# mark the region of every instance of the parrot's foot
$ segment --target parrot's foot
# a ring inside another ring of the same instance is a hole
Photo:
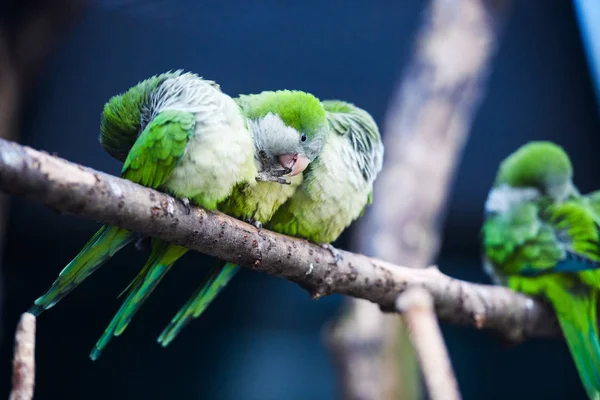
[[[259,157],[262,167],[262,171],[257,174],[256,179],[257,181],[272,182],[283,184],[289,184],[291,183],[280,177],[288,174],[292,171],[290,168],[276,169],[264,150],[260,150],[258,153]]]
[[[330,252],[334,258],[334,265],[338,266],[338,264],[343,258],[339,250],[338,251],[335,247],[328,243],[324,243],[320,245],[320,246]]]
[[[139,251],[146,251],[150,249],[151,247],[151,237],[149,236],[141,236],[135,243],[135,248]]]
[[[191,210],[190,201],[188,198],[182,198],[181,201],[183,204],[186,210],[186,215],[190,215],[191,214]]]
[[[279,170],[267,171],[259,172],[255,179],[259,182],[273,182],[288,185],[291,183],[280,176],[286,173],[280,173],[286,171],[290,169],[286,169],[284,170]]]
[[[249,223],[255,227],[258,231],[259,232],[261,231],[263,226],[261,221],[256,220],[252,218],[251,217],[248,221],[248,223]]]

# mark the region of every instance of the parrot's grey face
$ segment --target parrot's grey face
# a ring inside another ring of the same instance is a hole
[[[321,150],[323,146],[326,132],[326,125],[321,132],[317,132],[309,135],[286,125],[278,115],[270,113],[258,120],[249,120],[248,124],[254,136],[255,147],[257,155],[262,153],[269,165],[262,165],[263,169],[271,169],[274,165],[278,164],[283,168],[289,168],[291,171],[288,176],[294,176],[299,174],[304,171],[310,162],[314,160]]]

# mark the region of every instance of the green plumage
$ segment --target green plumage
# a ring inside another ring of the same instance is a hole
[[[76,287],[118,251],[138,236],[126,230],[116,227],[105,225],[89,240],[80,252],[61,272],[49,290],[42,296],[35,300],[34,305],[30,307],[29,312],[37,316],[43,311],[52,307]]]
[[[239,269],[237,265],[230,263],[219,262],[219,265],[213,268],[209,273],[203,284],[199,286],[196,291],[171,321],[158,338],[158,342],[165,347],[171,343],[179,333],[191,320],[199,317],[220,292],[229,282],[235,275]]]
[[[105,107],[102,116],[100,142],[109,153],[118,158],[127,153],[122,172],[122,177],[145,186],[165,191],[180,197],[188,197],[198,205],[210,209],[229,195],[235,186],[242,184],[254,184],[257,172],[252,135],[246,129],[244,119],[235,101],[222,93],[214,82],[204,80],[193,74],[177,72],[153,77],[140,83],[123,94],[112,98]],[[55,304],[98,268],[121,248],[140,235],[119,228],[104,226],[63,271],[49,290],[37,300],[30,310],[36,315]],[[111,336],[122,332],[135,312],[171,265],[187,249],[153,240],[153,254],[140,276],[129,289],[131,293],[109,330],[94,353],[95,358]],[[220,163],[226,163],[227,168],[219,167]]]
[[[325,115],[320,103],[314,96],[301,92],[280,91],[276,92],[264,92],[259,95],[247,96],[243,106],[238,109],[247,120],[257,124],[259,132],[253,132],[258,136],[254,144],[273,156],[295,152],[313,159],[322,146],[323,136],[327,131],[325,122],[318,124],[318,115]],[[194,128],[195,118],[182,114],[163,111],[164,117],[153,121],[156,127],[153,131],[143,132],[130,150],[123,169],[134,176],[161,186],[174,195],[188,195],[180,188],[174,188],[169,178],[171,174],[169,167],[181,157],[185,148],[179,145],[185,138],[181,128]],[[290,186],[275,183],[242,181],[236,184],[226,198],[209,197],[204,194],[190,196],[193,201],[207,209],[218,209],[235,217],[247,220],[268,220],[276,209],[291,195],[302,180],[302,176],[290,177]],[[166,244],[153,239],[152,254],[146,265],[128,287],[129,294],[92,352],[91,358],[96,359],[112,337],[122,333],[133,316],[177,260],[187,252],[186,248]],[[199,316],[237,271],[236,266],[222,264],[210,272],[207,280],[178,314],[162,336],[161,343],[166,346],[191,319]],[[285,124],[287,120],[278,113],[284,113],[286,118],[292,118],[301,129],[312,129],[310,135],[305,131],[274,132],[271,124],[262,132],[260,122],[264,112],[279,116]],[[215,169],[224,170],[228,167],[225,160],[216,160]],[[166,146],[170,146],[170,152],[163,152]],[[301,140],[301,134],[306,134],[307,139]],[[252,113],[259,109],[262,113]]]
[[[196,122],[193,114],[179,111],[167,110],[158,114],[144,130],[130,150],[122,169],[122,177],[148,187],[157,188],[164,184],[172,172],[185,150],[188,140],[193,134]]]
[[[155,76],[138,83],[138,84],[122,94],[114,96],[106,103],[102,115],[99,139],[100,143],[107,152],[120,161],[124,161],[128,154],[129,150],[135,142],[140,132],[141,117],[140,110],[145,107],[150,107],[150,94],[158,88],[165,80],[179,75],[180,71],[175,72],[169,72]]]
[[[497,281],[521,292],[545,298],[553,305],[570,350],[587,393],[591,399],[600,399],[600,348],[597,321],[597,300],[600,287],[600,238],[597,225],[598,217],[589,200],[580,195],[571,183],[572,169],[568,157],[560,147],[548,142],[532,142],[518,150],[506,159],[500,167],[496,183],[489,196],[486,205],[486,216],[483,228],[483,245],[487,267]]]
[[[158,188],[165,182],[185,149],[186,144],[194,129],[195,121],[192,114],[173,111],[160,112],[156,117],[144,130],[129,153],[122,170],[122,177],[137,183],[153,188]],[[107,260],[123,247],[132,241],[137,235],[126,230],[115,227],[104,226],[97,232],[83,249],[63,271],[57,280],[44,296],[37,299],[30,311],[38,316],[44,309],[50,308],[101,266]]]
[[[238,187],[239,195],[233,195],[219,206],[220,210],[243,219],[256,219],[267,223],[270,229],[293,236],[302,237],[320,244],[334,241],[351,222],[362,214],[365,207],[371,202],[373,181],[380,169],[383,151],[377,126],[369,114],[352,104],[336,100],[322,102],[329,129],[323,150],[305,171],[304,176],[292,181],[292,187],[280,189],[281,193],[288,192],[274,200],[270,199],[273,183],[258,184],[252,188]],[[158,339],[163,346],[167,346],[191,319],[199,317],[209,304],[238,271],[238,266],[228,263],[213,268],[207,280],[177,314]],[[242,96],[240,103],[246,110],[254,109],[251,115],[265,115],[262,105],[272,103],[272,94],[268,94],[266,102],[252,105],[244,105],[251,97]],[[310,120],[320,113],[300,113],[293,115],[287,113],[286,125],[300,119]],[[311,96],[299,96],[297,101],[306,100],[309,105],[315,101]],[[284,96],[291,96],[294,92],[285,91]],[[304,129],[310,125],[305,122]]]
[[[118,336],[122,334],[130,322],[133,316],[149,296],[176,261],[187,251],[187,248],[173,245],[154,239],[153,240],[152,253],[141,271],[128,288],[128,296],[103,334],[96,344],[89,357],[95,361],[113,336]]]
[[[258,120],[270,113],[278,115],[286,125],[306,134],[309,138],[317,134],[326,125],[326,117],[325,112],[318,98],[308,93],[300,91],[282,90],[277,91],[266,91],[259,94],[247,95],[242,95],[236,100],[248,119],[254,120]]]
[[[331,132],[320,156],[308,166],[304,174],[304,181],[292,197],[283,206],[279,208],[267,226],[272,230],[288,235],[307,239],[315,243],[330,243],[336,240],[346,227],[363,213],[365,208],[372,200],[373,183],[382,166],[383,149],[377,124],[367,112],[349,103],[337,100],[322,101]]]

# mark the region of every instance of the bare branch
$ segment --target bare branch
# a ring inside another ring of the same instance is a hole
[[[183,203],[165,194],[15,143],[0,139],[0,190],[13,195],[19,195],[64,213],[69,213],[111,224],[169,241],[215,257],[298,283],[316,298],[335,292],[372,301],[387,310],[393,310],[395,298],[409,286],[421,285],[433,295],[437,314],[442,321],[491,329],[515,340],[533,336],[558,336],[559,330],[555,318],[548,307],[539,302],[505,288],[470,283],[450,278],[433,267],[419,270],[400,266],[358,254],[342,251],[343,258],[336,267],[329,251],[306,241],[285,236],[263,229],[259,232],[253,226],[218,212],[209,212],[193,206],[189,215]]]
[[[12,390],[8,400],[31,400],[33,397],[35,381],[35,348],[36,320],[35,316],[29,313],[23,313],[17,326],[15,337],[15,346],[13,362],[13,375]]]
[[[326,325],[324,340],[332,353],[338,370],[338,377],[342,394],[341,398],[348,400],[362,400],[383,398],[382,394],[385,389],[381,384],[381,378],[385,373],[381,360],[385,349],[383,336],[380,328],[385,315],[378,310],[374,314],[371,309],[372,304],[365,301],[356,301],[347,303],[345,312],[332,326]]]
[[[422,288],[416,287],[407,289],[404,293],[399,296],[396,302],[396,308],[403,316],[408,329],[411,341],[414,347],[422,369],[429,395],[432,400],[460,400],[461,398],[446,347],[434,313],[433,300],[427,291]]]

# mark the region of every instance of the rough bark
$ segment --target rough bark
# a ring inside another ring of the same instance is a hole
[[[408,329],[409,335],[421,367],[429,396],[433,400],[460,400],[461,398],[446,347],[443,340],[442,334],[437,322],[433,307],[433,301],[430,295],[426,290],[417,287],[410,288],[398,297],[396,304],[396,308],[403,316]]]
[[[33,397],[35,382],[35,346],[36,320],[35,316],[29,313],[24,313],[21,317],[16,329],[15,340],[15,347],[13,361],[13,372],[12,389],[8,400],[31,400]]]
[[[422,286],[433,295],[437,316],[444,322],[494,330],[513,340],[536,336],[555,336],[560,332],[551,309],[535,300],[505,288],[470,283],[448,277],[435,268],[414,269],[358,254],[342,251],[343,259],[335,267],[333,257],[329,251],[306,241],[285,236],[264,229],[259,232],[253,226],[218,212],[209,212],[194,206],[189,214],[183,203],[165,194],[15,143],[0,139],[0,191],[41,203],[62,213],[68,213],[150,235],[258,271],[290,280],[307,289],[315,299],[335,292],[372,301],[387,310],[394,310],[395,298],[409,286]]]

